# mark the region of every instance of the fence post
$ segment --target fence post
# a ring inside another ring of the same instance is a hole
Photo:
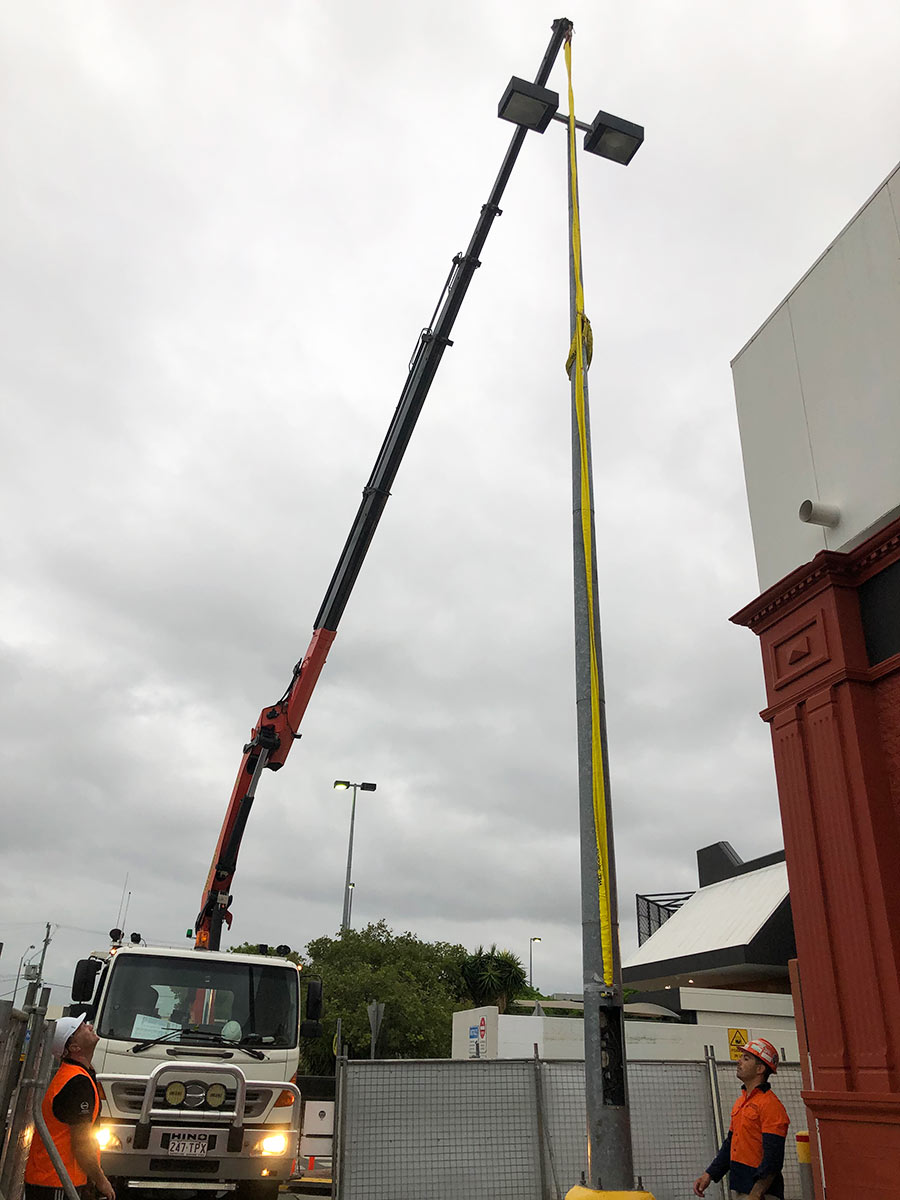
[[[8,1116],[13,1094],[18,1080],[20,1059],[27,1023],[26,1015],[14,1007],[11,1001],[3,1000],[0,1004],[0,1163],[3,1157],[3,1148],[6,1142]]]
[[[712,1112],[717,1146],[721,1146],[726,1134],[719,1087],[715,1048],[712,1043],[704,1047],[710,1090]],[[728,1194],[724,1178],[718,1185],[723,1200],[727,1200]]]
[[[332,1194],[335,1200],[341,1200],[343,1192],[343,1157],[345,1141],[345,1124],[347,1073],[347,1059],[341,1047],[335,1065],[336,1072],[335,1111],[332,1141]]]
[[[26,995],[25,1011],[30,1017],[30,1035],[25,1061],[13,1104],[13,1112],[0,1179],[0,1193],[8,1200],[19,1200],[21,1195],[25,1165],[33,1131],[33,1103],[38,1084],[38,1067],[41,1063],[43,1048],[42,1029],[50,994],[50,987],[43,989],[39,1003],[35,1003],[38,982],[31,982]]]
[[[542,1066],[539,1054],[538,1043],[534,1043],[534,1078],[536,1109],[537,1141],[539,1165],[540,1188],[541,1200],[547,1200],[548,1192],[545,1157],[544,1149],[546,1144],[548,1154],[551,1154],[551,1169],[553,1170],[554,1182],[555,1200],[561,1200],[558,1182],[552,1160],[552,1154],[549,1138],[545,1127],[542,1082]]]
[[[804,1130],[796,1132],[796,1151],[800,1172],[801,1194],[802,1200],[814,1200],[814,1190],[812,1170],[810,1139],[809,1132]]]

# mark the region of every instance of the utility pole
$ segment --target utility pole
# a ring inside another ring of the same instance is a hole
[[[46,954],[51,938],[51,925],[48,921],[45,928],[45,936],[42,947],[41,955],[38,967],[37,978],[40,982],[43,978],[43,970]]]
[[[15,979],[15,983],[13,993],[12,1005],[15,1007],[16,998],[24,960],[29,951],[35,949],[34,944],[31,944],[22,955],[19,962]]]

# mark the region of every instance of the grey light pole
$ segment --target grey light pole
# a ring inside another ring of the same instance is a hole
[[[336,789],[345,789],[352,788],[353,794],[349,834],[347,863],[341,926],[342,931],[349,928],[350,911],[352,890],[351,877],[353,844],[357,790],[372,791],[376,790],[376,784],[370,782],[354,783],[344,780],[336,780],[332,786]]]
[[[569,227],[570,332],[573,352],[571,366],[575,655],[583,953],[586,1101],[589,1187],[626,1191],[633,1188],[634,1180],[625,1066],[623,998],[619,949],[615,871],[600,628],[587,379],[590,354],[586,336],[577,213],[577,168],[575,162],[575,129],[585,131],[584,149],[627,166],[643,141],[643,128],[600,111],[590,126],[557,113],[558,96],[543,89],[542,95],[514,78],[501,101],[500,115],[512,120],[529,111],[534,122],[538,103],[544,106],[540,124],[528,125],[542,132],[552,119],[568,125],[567,143]],[[581,371],[576,370],[576,346],[581,348]]]
[[[627,1190],[634,1186],[634,1178],[626,1076],[623,1000],[619,940],[605,694],[603,675],[587,378],[588,348],[582,339],[583,372],[582,397],[577,396],[577,373],[573,362],[571,374],[573,469],[573,523],[576,705],[581,850],[584,1013],[589,1180],[591,1187]],[[570,235],[569,260],[570,296],[570,331],[574,340],[581,287],[580,248]],[[570,232],[577,202],[577,171],[573,180],[574,135],[567,148]],[[584,147],[608,157],[601,142],[590,143],[606,115],[600,114],[588,131]],[[605,889],[608,931],[606,956],[601,921],[601,888]],[[613,136],[614,160],[626,163],[619,138]],[[601,837],[607,846],[605,879],[601,881]],[[644,135],[641,129],[629,153],[634,154]],[[637,135],[637,126],[623,131]],[[628,123],[614,122],[620,131]]]
[[[348,908],[348,927],[350,926],[352,915],[352,908],[353,896],[355,888],[355,883],[351,881],[348,885],[348,889],[350,894]]]
[[[529,948],[529,987],[533,987],[533,947],[534,943],[542,941],[540,936],[530,937]]]

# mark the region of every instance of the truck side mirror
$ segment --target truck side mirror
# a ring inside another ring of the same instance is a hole
[[[311,978],[307,986],[306,1019],[310,1022],[317,1022],[321,1019],[323,1004],[323,985],[321,979]]]
[[[306,1039],[321,1037],[323,1033],[323,1028],[320,1021],[307,1019],[301,1022],[300,1031],[300,1037]]]
[[[78,1004],[91,1002],[93,994],[96,978],[102,964],[98,959],[85,959],[78,962],[75,969],[71,989],[72,1002]]]

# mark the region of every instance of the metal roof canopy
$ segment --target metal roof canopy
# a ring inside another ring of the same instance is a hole
[[[784,955],[771,952],[785,941],[786,925],[790,925],[789,890],[785,862],[778,862],[701,888],[623,963],[624,980],[630,985],[644,988],[678,982],[689,976],[699,982],[722,981],[739,976],[748,978],[788,972]]]

